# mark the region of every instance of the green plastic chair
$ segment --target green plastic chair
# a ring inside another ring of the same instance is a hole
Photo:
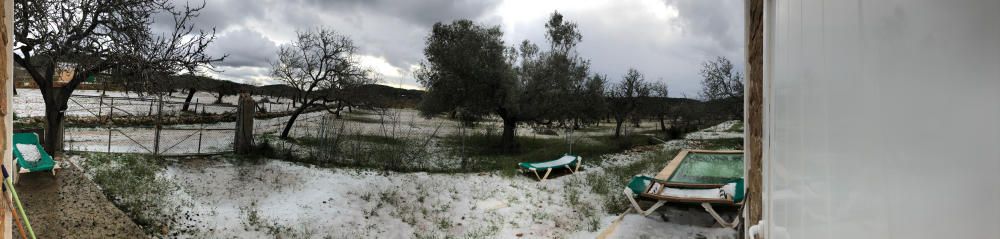
[[[17,160],[17,166],[19,167],[18,174],[34,172],[51,171],[54,176],[58,168],[60,168],[57,163],[53,158],[53,157],[46,152],[39,141],[38,136],[34,133],[15,133],[13,136],[13,152],[14,156]],[[23,154],[18,149],[17,144],[30,144],[35,146],[38,150],[41,157],[38,161],[34,162],[25,161]]]

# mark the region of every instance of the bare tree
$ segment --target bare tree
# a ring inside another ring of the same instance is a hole
[[[126,81],[153,79],[157,76],[173,74],[181,70],[194,71],[223,59],[210,57],[204,53],[208,45],[215,39],[214,30],[210,32],[196,31],[191,21],[205,5],[176,7],[168,0],[91,0],[85,1],[63,0],[15,0],[14,61],[24,67],[40,89],[46,105],[46,146],[51,150],[61,150],[62,134],[62,123],[69,98],[77,87],[90,76],[110,72]],[[165,34],[154,34],[150,27],[156,14],[168,14],[173,17],[174,27]],[[132,75],[127,78],[121,74]]]
[[[625,121],[634,116],[641,105],[642,101],[649,96],[651,92],[651,88],[650,84],[646,82],[644,77],[637,69],[629,69],[622,81],[614,85],[607,91],[609,95],[609,107],[615,120],[616,125],[615,132],[615,137],[620,137],[622,132],[622,126]]]
[[[361,68],[355,56],[356,47],[351,39],[345,35],[341,35],[330,29],[321,28],[313,31],[299,31],[295,42],[281,46],[278,51],[278,60],[272,63],[272,76],[297,89],[299,94],[297,97],[300,104],[290,117],[279,138],[287,138],[290,131],[298,116],[309,108],[315,106],[327,107],[319,102],[328,101],[332,95],[354,86],[371,83],[373,79],[369,70]]]

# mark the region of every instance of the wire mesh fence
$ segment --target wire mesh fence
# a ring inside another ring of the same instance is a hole
[[[65,111],[63,149],[67,151],[84,152],[129,153],[154,154],[165,156],[182,156],[216,154],[232,152],[235,133],[235,97],[221,97],[200,91],[186,103],[186,93],[172,96],[129,93],[113,91],[79,90],[69,100]],[[289,113],[295,110],[295,105],[289,99],[261,96],[253,96],[258,114],[254,124],[254,136],[279,135],[288,121]],[[20,89],[14,101],[15,112],[23,126],[31,128],[40,128],[44,125],[45,103],[38,90]],[[300,115],[290,132],[293,137],[316,137],[319,124],[326,112],[313,110]]]
[[[226,153],[232,151],[232,145],[234,130],[232,123],[227,121],[236,107],[217,104],[210,105],[202,103],[197,99],[193,102],[173,101],[166,97],[130,97],[98,95],[75,95],[70,98],[67,113],[68,117],[74,117],[65,130],[64,150],[75,151],[117,153],[141,153],[172,156]]]

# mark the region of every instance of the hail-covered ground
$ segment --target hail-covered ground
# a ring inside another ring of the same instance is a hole
[[[259,163],[247,163],[240,160],[221,158],[172,161],[159,175],[180,186],[167,200],[178,208],[177,215],[183,215],[172,228],[185,228],[184,232],[177,232],[170,237],[193,238],[445,238],[593,238],[603,235],[609,238],[735,238],[736,231],[718,227],[710,216],[698,207],[667,206],[651,216],[643,216],[632,213],[620,218],[603,210],[606,198],[591,191],[588,175],[605,173],[606,168],[629,164],[641,159],[656,150],[669,150],[686,147],[688,139],[669,141],[654,150],[631,151],[603,156],[603,164],[589,167],[576,174],[565,175],[541,182],[526,175],[505,176],[500,173],[460,173],[444,174],[387,172],[362,169],[324,168],[278,160],[265,160]],[[729,131],[730,127],[712,127],[702,134]]]
[[[151,103],[159,98],[151,95],[142,95],[135,93],[116,91],[84,90],[75,90],[72,97],[68,102],[66,116],[85,116],[107,115],[112,112],[117,116],[137,116],[155,114],[159,106]],[[41,92],[37,89],[18,88],[18,95],[13,96],[13,108],[19,117],[45,116],[45,104]],[[223,96],[221,102],[217,102],[217,96],[211,92],[195,92],[191,102],[193,110],[194,104],[198,104],[197,112],[214,113],[235,112],[235,104],[238,97],[231,95]],[[165,102],[163,112],[169,114],[177,112],[181,109],[186,98],[186,93],[176,93],[169,95],[165,95],[163,101]],[[269,99],[270,102],[263,105],[271,111],[291,110],[287,99],[282,102],[275,102],[274,99]],[[255,100],[262,101],[264,97],[254,96]]]
[[[239,158],[223,157],[173,160],[157,175],[179,187],[164,199],[171,205],[175,221],[163,235],[182,238],[581,238],[604,236],[608,238],[735,238],[735,231],[718,227],[710,216],[699,207],[667,206],[651,216],[610,214],[605,209],[610,204],[627,205],[627,201],[594,192],[591,179],[606,179],[610,169],[626,166],[649,157],[657,152],[692,147],[692,140],[742,137],[742,123],[731,121],[665,143],[654,149],[638,150],[602,156],[601,164],[590,165],[576,174],[564,175],[541,182],[527,175],[498,172],[474,173],[406,173],[353,168],[329,168],[272,159],[251,163]],[[294,138],[317,138],[334,128],[349,128],[348,134],[397,136],[430,139],[462,132],[459,124],[453,120],[421,117],[414,109],[398,109],[379,112],[354,112],[335,120],[326,112],[307,113],[300,116],[290,134]],[[110,145],[111,152],[140,152],[152,147],[152,130],[148,127],[119,127],[109,136],[109,129],[99,128],[67,128],[66,133],[66,148],[82,151],[107,151]],[[161,132],[167,152],[211,152],[228,150],[232,143],[232,131],[202,131],[197,142],[191,138],[191,131],[167,130]],[[21,89],[15,100],[15,110],[19,116],[40,116],[44,113],[38,92]],[[560,138],[570,135],[586,140],[586,136],[606,135],[612,129],[603,127],[600,131],[550,132],[521,127],[516,134],[523,137]],[[288,120],[288,116],[255,120],[255,134],[259,136],[276,135]],[[116,115],[147,112],[150,105],[116,103]],[[232,128],[233,122],[170,126],[179,129]],[[454,167],[458,162],[441,155],[430,155],[415,160],[446,164],[438,167]],[[307,152],[309,147],[275,139],[271,144],[297,152]],[[94,108],[74,106],[72,102],[68,114],[86,117]],[[81,105],[107,105],[92,97],[78,100]],[[206,110],[222,112],[232,108],[223,104],[206,106]],[[203,103],[215,100],[211,94],[197,93],[196,98]],[[483,123],[480,128],[499,129],[499,120]],[[628,132],[641,132],[654,129],[656,124],[648,124]],[[76,165],[87,165],[85,157],[72,157]],[[136,95],[108,92],[112,96],[137,98]],[[78,94],[99,95],[97,91],[77,91]],[[666,163],[647,170],[656,172]]]

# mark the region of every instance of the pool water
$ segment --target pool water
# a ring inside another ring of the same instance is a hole
[[[670,182],[685,183],[714,184],[723,184],[728,183],[743,177],[744,169],[743,154],[698,153],[689,153],[681,163],[668,181]]]

